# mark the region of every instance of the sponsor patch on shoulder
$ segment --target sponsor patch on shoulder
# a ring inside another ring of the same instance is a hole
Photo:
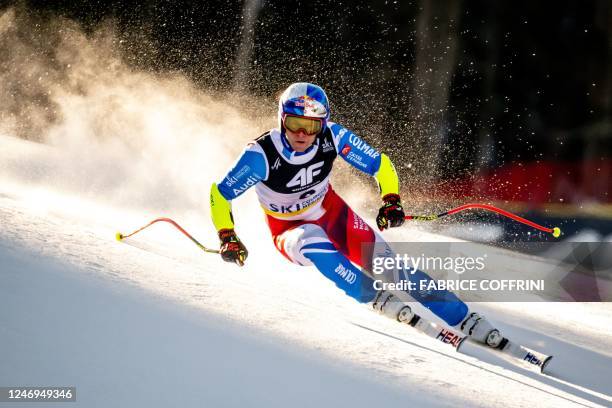
[[[348,154],[351,150],[351,146],[347,144],[345,144],[341,151],[341,154],[344,156],[348,155]]]

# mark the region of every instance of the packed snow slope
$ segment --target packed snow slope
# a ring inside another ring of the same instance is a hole
[[[556,355],[551,366],[554,376],[546,376],[511,363],[489,351],[472,346],[463,355],[408,328],[373,313],[347,297],[313,268],[292,266],[274,250],[252,192],[234,205],[239,231],[251,254],[244,268],[222,262],[218,256],[202,252],[170,226],[159,224],[122,243],[115,241],[114,232],[133,230],[157,216],[172,216],[206,244],[216,245],[216,238],[208,220],[205,177],[198,190],[201,200],[190,210],[184,195],[178,194],[175,209],[171,197],[134,204],[120,188],[137,184],[123,162],[102,164],[101,156],[116,149],[81,150],[77,166],[68,159],[79,151],[0,136],[0,178],[0,386],[51,385],[77,387],[77,402],[65,406],[101,407],[116,406],[262,406],[504,406],[612,406],[612,308],[609,304],[539,303],[475,304],[508,335],[529,347]],[[394,241],[443,239],[407,227],[388,234]],[[155,183],[142,187],[143,199],[154,197]],[[207,163],[215,167],[227,164],[221,159]],[[102,184],[93,192],[84,188],[97,182]]]
[[[556,355],[549,367],[554,376],[541,375],[473,345],[460,354],[406,327],[377,315],[343,295],[315,269],[289,264],[274,248],[252,191],[233,204],[238,233],[251,253],[244,268],[224,263],[217,255],[204,253],[169,225],[156,225],[121,243],[113,239],[117,231],[128,232],[159,216],[173,217],[206,245],[217,246],[217,238],[208,213],[208,188],[224,174],[247,142],[275,124],[274,103],[240,95],[210,96],[178,74],[143,72],[125,64],[117,50],[121,43],[110,23],[85,34],[70,20],[30,21],[10,8],[0,16],[0,46],[5,51],[0,80],[0,222],[0,386],[76,386],[78,402],[52,405],[75,407],[307,407],[318,406],[383,407],[430,406],[509,407],[612,406],[612,308],[610,304],[530,303],[476,304],[504,333],[529,347]],[[333,180],[335,189],[368,220],[380,203],[373,182],[339,162]],[[406,227],[385,233],[390,240],[434,241],[447,239]],[[532,271],[548,265],[507,253],[507,275],[520,273],[518,266],[530,261]],[[406,204],[411,202],[410,192],[404,192]]]

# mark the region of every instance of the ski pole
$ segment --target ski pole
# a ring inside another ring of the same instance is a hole
[[[155,223],[160,222],[165,222],[169,223],[175,227],[193,242],[201,249],[206,252],[211,253],[219,253],[219,250],[208,248],[204,246],[199,242],[185,230],[177,223],[171,219],[162,217],[153,220],[147,224],[140,228],[134,231],[129,234],[124,235],[118,231],[115,236],[118,241],[119,241],[132,236],[136,234]]]
[[[561,234],[560,227],[548,228],[536,223],[504,210],[491,205],[485,204],[472,203],[460,206],[439,214],[423,215],[409,215],[405,216],[405,220],[431,221],[445,216],[454,214],[469,209],[481,209],[493,212],[509,218],[515,221],[525,224],[534,228],[551,234],[557,239]]]

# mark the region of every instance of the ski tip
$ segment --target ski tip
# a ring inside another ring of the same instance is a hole
[[[115,237],[117,241],[121,241],[123,239],[123,235],[119,232],[118,231],[115,235]]]
[[[559,227],[554,227],[552,233],[553,237],[558,238],[560,237],[561,233],[561,231]]]
[[[553,356],[551,355],[552,356],[547,356],[542,363],[541,368],[540,366],[540,371],[541,373],[545,373],[546,366],[548,365],[551,360],[552,360]]]

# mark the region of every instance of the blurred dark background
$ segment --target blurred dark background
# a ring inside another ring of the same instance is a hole
[[[272,102],[291,81],[310,81],[325,87],[332,102],[332,118],[355,131],[392,157],[407,189],[416,196],[465,200],[469,196],[483,200],[510,202],[549,217],[582,217],[612,233],[612,96],[612,4],[609,0],[513,1],[458,0],[414,1],[279,1],[250,0],[242,1],[27,1],[16,3],[42,17],[59,15],[78,21],[85,30],[93,30],[102,22],[113,18],[123,39],[124,57],[139,68],[161,71],[180,71],[202,88],[214,92],[236,91]]]

